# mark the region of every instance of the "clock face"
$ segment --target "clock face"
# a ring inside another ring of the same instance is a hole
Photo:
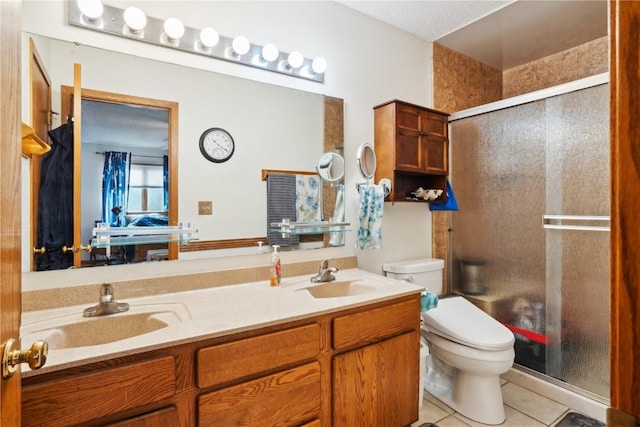
[[[201,135],[199,144],[200,146],[200,151],[207,160],[217,163],[221,163],[230,159],[234,152],[235,146],[233,138],[226,130],[219,128],[210,128]]]

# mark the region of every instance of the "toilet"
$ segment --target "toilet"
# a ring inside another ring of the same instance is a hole
[[[504,422],[505,416],[499,376],[509,370],[513,364],[515,355],[514,348],[515,339],[513,333],[503,325],[470,302],[461,296],[440,297],[437,307],[422,313],[423,323],[422,334],[426,339],[430,354],[427,363],[428,368],[424,381],[424,389],[465,417],[484,424],[496,425]],[[439,296],[442,292],[442,273],[444,265],[443,260],[429,258],[385,263],[383,269],[387,277],[403,280],[425,288]]]

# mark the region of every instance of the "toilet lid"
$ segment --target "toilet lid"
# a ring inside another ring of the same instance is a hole
[[[515,339],[513,333],[503,325],[470,302],[462,297],[453,297],[440,299],[437,307],[422,313],[426,328],[436,334],[461,344],[480,349],[493,349],[498,350],[513,346]]]

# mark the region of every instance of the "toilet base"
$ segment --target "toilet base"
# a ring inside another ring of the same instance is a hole
[[[443,375],[439,373],[428,373],[425,385],[425,390],[460,414],[470,419],[484,424],[495,425],[502,424],[505,420],[505,415],[499,375],[486,376],[455,370],[448,386],[441,378],[434,381],[429,380],[429,375]]]

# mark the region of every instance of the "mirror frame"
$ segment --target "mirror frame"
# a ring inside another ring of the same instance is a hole
[[[330,183],[337,183],[343,180],[345,172],[345,161],[343,156],[336,152],[324,152],[321,156],[316,167],[319,177],[324,181]],[[337,175],[336,177],[332,177],[331,172],[335,169]],[[327,159],[330,155],[332,160],[328,161],[322,159]]]
[[[374,148],[371,143],[362,143],[358,149],[357,154],[357,160],[360,172],[363,177],[368,180],[374,177],[377,165],[377,160]]]

